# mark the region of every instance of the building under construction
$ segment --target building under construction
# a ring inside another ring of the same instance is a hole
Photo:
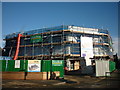
[[[6,56],[10,56],[11,57],[15,60],[31,60],[35,59],[40,60],[65,60],[65,66],[67,66],[69,70],[75,70],[80,69],[80,60],[84,58],[86,61],[86,65],[91,65],[91,60],[94,59],[112,59],[113,57],[112,39],[107,30],[91,28],[87,28],[78,26],[70,25],[60,25],[62,26],[58,26],[49,28],[45,28],[27,31],[23,32],[19,32],[7,35],[5,39],[6,43],[4,48],[6,53]]]

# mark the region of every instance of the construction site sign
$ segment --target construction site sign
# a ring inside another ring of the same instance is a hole
[[[62,66],[62,61],[58,60],[52,60],[52,66]]]
[[[40,72],[41,70],[41,60],[28,60],[28,72]]]
[[[34,35],[32,36],[31,37],[30,42],[33,43],[42,42],[42,36],[40,35]]]

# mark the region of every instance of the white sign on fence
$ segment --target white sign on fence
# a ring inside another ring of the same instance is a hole
[[[15,60],[15,68],[20,68],[20,60]]]
[[[28,60],[28,72],[40,72],[41,70],[41,60]]]

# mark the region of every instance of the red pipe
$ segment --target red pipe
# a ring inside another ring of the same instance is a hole
[[[20,39],[22,35],[23,34],[18,34],[17,43],[16,51],[14,56],[14,60],[16,60],[18,56],[20,44]]]

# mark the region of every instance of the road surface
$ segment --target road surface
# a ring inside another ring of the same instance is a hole
[[[27,88],[25,89],[34,88],[38,89],[41,88],[119,88],[120,84],[120,70],[118,71],[116,71],[112,72],[110,77],[101,77],[89,76],[73,75],[66,75],[65,74],[64,79],[56,80],[2,80],[2,87],[3,89],[12,88]]]

